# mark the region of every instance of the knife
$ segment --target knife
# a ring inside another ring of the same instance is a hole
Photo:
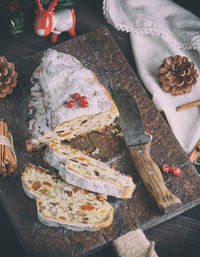
[[[159,168],[156,163],[152,159],[150,153],[152,136],[146,133],[143,125],[140,111],[136,101],[131,97],[127,91],[119,89],[112,89],[112,97],[116,104],[119,111],[119,116],[120,124],[123,134],[126,143],[135,165],[139,173],[141,178],[147,189],[153,196],[160,210],[168,213],[181,206],[181,200],[169,191],[165,184],[162,174]]]

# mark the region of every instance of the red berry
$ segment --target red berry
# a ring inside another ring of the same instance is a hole
[[[180,168],[177,168],[173,170],[173,174],[176,176],[181,174],[181,172]]]
[[[86,96],[82,96],[78,99],[82,102],[83,101],[87,101],[87,97]]]
[[[169,172],[170,166],[168,164],[164,164],[162,167],[162,171],[165,172]]]
[[[172,166],[170,166],[169,171],[173,173],[173,172],[176,168],[174,165]]]
[[[83,108],[87,108],[89,104],[88,103],[87,101],[81,101],[81,105]]]
[[[81,95],[78,93],[74,93],[73,95],[73,99],[76,100],[80,99]]]
[[[67,107],[70,108],[71,108],[75,106],[75,101],[73,100],[69,100],[67,103]]]

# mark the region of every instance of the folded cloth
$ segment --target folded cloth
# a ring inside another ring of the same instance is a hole
[[[158,257],[158,256],[154,249],[155,244],[153,241],[149,241],[146,237],[144,233],[141,229],[136,229],[136,230],[128,232],[128,233],[116,239],[113,243],[114,249],[118,256],[119,257]]]
[[[163,91],[158,80],[159,67],[165,58],[176,55],[187,56],[189,60],[193,62],[198,73],[200,75],[200,19],[196,16],[175,3],[169,0],[104,0],[104,14],[108,22],[118,30],[124,31],[130,33],[131,44],[137,68],[138,73],[148,91],[152,94],[153,100],[159,111],[163,111],[174,134],[185,151],[188,153],[194,148],[200,138],[200,107],[193,107],[180,112],[176,112],[176,106],[200,99],[200,76],[197,79],[197,84],[192,87],[191,93],[177,96],[172,95]]]

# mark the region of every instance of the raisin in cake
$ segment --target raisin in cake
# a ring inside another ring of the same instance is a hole
[[[31,198],[36,199],[38,216],[39,220],[44,224],[50,226],[64,227],[65,228],[77,231],[82,231],[86,230],[90,231],[94,231],[108,226],[112,223],[114,210],[112,206],[106,201],[106,195],[97,195],[69,184],[63,181],[55,174],[53,174],[39,166],[36,166],[32,164],[28,164],[25,169],[22,176],[22,181],[23,187],[27,195]]]
[[[82,152],[72,148],[68,145],[64,145],[57,142],[52,142],[54,143],[49,144],[45,152],[45,159],[48,163],[59,171],[59,175],[63,178],[62,179],[69,183],[88,190],[99,193],[114,196],[118,198],[131,198],[134,190],[135,186],[131,177],[123,174],[109,167],[104,163],[100,161],[90,157]]]
[[[27,141],[27,147],[28,151],[40,149],[44,145],[55,140],[70,140],[78,135],[84,135],[94,130],[99,131],[103,130],[105,126],[108,126],[114,122],[115,118],[119,116],[119,114],[116,106],[105,87],[101,85],[94,73],[90,70],[84,67],[77,59],[70,55],[50,49],[45,52],[40,65],[35,71],[32,76],[31,81],[33,85],[31,89],[31,98],[29,106],[31,119],[29,123],[29,138]],[[87,108],[83,108],[77,101],[73,108],[68,108],[66,104],[67,100],[71,99],[74,93],[78,93],[82,96],[86,96],[89,104]]]

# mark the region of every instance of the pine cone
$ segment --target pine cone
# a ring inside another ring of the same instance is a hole
[[[0,56],[0,98],[4,98],[7,94],[11,94],[13,92],[13,88],[16,86],[17,82],[18,73],[14,70],[15,67],[13,63],[8,62],[6,58],[4,56]]]
[[[194,66],[193,62],[189,62],[187,57],[182,57],[178,55],[176,55],[173,57],[171,56],[165,59],[164,60],[162,64],[159,68],[159,79],[162,84],[161,86],[165,92],[171,93],[173,96],[186,94],[191,92],[192,88],[192,86],[196,84],[198,75],[197,71],[194,67]]]

